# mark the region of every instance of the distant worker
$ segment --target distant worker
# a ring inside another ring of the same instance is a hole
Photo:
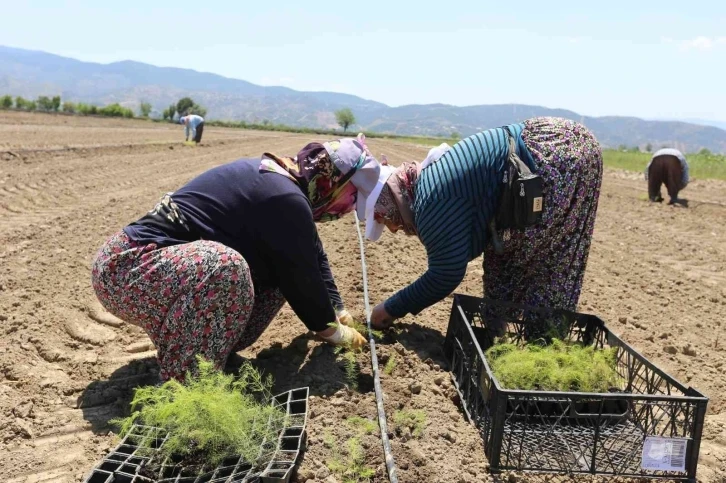
[[[190,131],[191,133],[191,141],[197,143],[201,142],[204,126],[204,121],[203,117],[193,114],[180,117],[179,122],[185,126],[185,133],[186,141],[190,142]]]
[[[648,183],[648,191],[650,201],[657,202],[662,202],[663,198],[661,195],[661,185],[665,184],[670,199],[669,204],[675,204],[678,200],[678,193],[686,187],[689,181],[689,167],[685,156],[679,151],[675,149],[666,148],[660,150],[655,153],[645,170],[645,178]]]

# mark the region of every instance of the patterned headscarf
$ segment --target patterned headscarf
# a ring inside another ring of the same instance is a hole
[[[350,212],[355,208],[357,190],[350,180],[357,169],[352,169],[344,174],[334,163],[324,146],[319,143],[309,143],[298,154],[295,158],[283,157],[268,153],[263,153],[260,171],[271,171],[286,176],[297,183],[311,204],[314,220],[321,222],[333,220]]]
[[[374,212],[375,219],[380,222],[388,222],[404,230],[407,235],[417,235],[412,206],[415,200],[415,187],[422,166],[416,162],[402,163],[390,177],[389,177],[376,202]]]

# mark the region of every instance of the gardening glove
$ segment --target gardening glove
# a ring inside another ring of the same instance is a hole
[[[342,324],[338,324],[334,333],[328,337],[321,336],[322,339],[331,344],[337,346],[343,346],[348,348],[357,349],[361,348],[366,344],[366,340],[359,332],[352,328]]]
[[[338,321],[344,325],[352,327],[356,326],[356,321],[350,313],[345,309],[340,310],[342,311],[337,312]]]

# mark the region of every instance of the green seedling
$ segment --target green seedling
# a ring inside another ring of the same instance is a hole
[[[334,353],[338,356],[338,360],[343,363],[346,384],[354,391],[358,391],[358,378],[360,371],[359,372],[355,351],[351,349],[347,350],[341,346],[339,346],[334,349]]]
[[[377,431],[378,425],[375,421],[357,416],[353,416],[347,419],[348,424],[360,434],[372,434]]]
[[[365,453],[358,437],[351,438],[345,443],[346,455],[340,450],[340,446],[330,432],[326,432],[323,438],[323,442],[331,451],[331,458],[325,462],[329,470],[336,475],[342,478],[343,483],[359,483],[369,481],[375,474],[375,470],[365,466]]]
[[[421,410],[401,410],[394,412],[393,421],[398,430],[402,431],[404,428],[408,428],[413,436],[417,438],[422,436],[424,427],[427,420],[427,416],[425,412]]]
[[[509,342],[498,342],[486,351],[486,356],[492,370],[502,386],[509,389],[594,392],[606,392],[613,387],[620,387],[622,381],[616,370],[616,349],[597,349],[577,343],[570,343],[555,339],[549,344],[544,346],[531,343],[520,345]]]
[[[385,374],[390,376],[394,371],[397,365],[397,359],[396,354],[392,354],[389,358],[383,370]]]
[[[110,422],[118,427],[122,436],[128,433],[134,423],[162,428],[168,432],[169,437],[159,450],[159,459],[175,456],[213,465],[217,464],[226,456],[241,454],[247,461],[256,461],[263,440],[274,440],[284,424],[285,412],[269,404],[272,377],[264,378],[248,361],[240,369],[238,378],[215,369],[213,363],[197,356],[198,370],[196,375],[187,374],[184,384],[172,379],[159,386],[147,387],[136,389],[131,405],[131,415],[125,418],[115,419]]]
[[[348,346],[338,346],[334,348],[334,352],[338,357],[339,361],[343,362],[346,383],[351,389],[357,391],[358,389],[358,382],[359,370],[356,357],[356,354],[362,350],[358,349],[354,349]],[[327,325],[337,328],[338,324],[334,322]]]

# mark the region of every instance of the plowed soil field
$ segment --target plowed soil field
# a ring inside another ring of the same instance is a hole
[[[106,422],[126,410],[133,387],[155,381],[155,349],[142,330],[111,317],[99,308],[90,284],[90,260],[106,238],[151,208],[163,192],[171,191],[208,168],[245,156],[258,156],[265,151],[294,155],[311,136],[206,127],[201,147],[183,146],[183,127],[148,122],[0,112],[0,482],[79,482],[117,440]],[[646,203],[642,174],[606,170],[593,244],[579,310],[601,315],[612,329],[670,374],[710,397],[700,457],[699,481],[720,483],[726,479],[726,183],[695,179],[682,194],[689,200],[689,208]],[[491,481],[480,437],[458,406],[442,351],[451,305],[450,297],[415,317],[401,319],[397,331],[380,343],[380,358],[397,360],[382,378],[400,483]],[[344,371],[331,350],[312,338],[287,306],[260,339],[241,355],[273,375],[278,391],[309,385],[312,395],[307,450],[296,479],[300,481],[342,481],[325,467],[331,457],[330,438],[342,449],[350,438],[359,435],[364,465],[376,471],[372,481],[387,481],[377,429],[371,435],[347,421],[353,415],[375,420],[376,408],[367,353],[360,356],[359,390],[347,390]],[[366,245],[372,303],[378,302],[421,275],[426,267],[425,252],[416,239],[386,233],[380,243]],[[363,316],[363,291],[355,221],[351,217],[318,226],[345,302],[359,318]],[[374,154],[385,153],[393,163],[423,159],[428,147],[374,139],[369,141]],[[423,410],[426,415],[420,436],[396,427],[392,416],[399,410]],[[481,259],[473,261],[458,292],[481,296]],[[495,478],[513,481],[544,481],[548,477],[506,474]]]

